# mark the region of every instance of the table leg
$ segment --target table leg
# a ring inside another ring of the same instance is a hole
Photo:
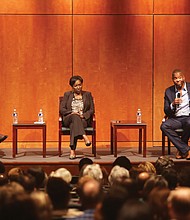
[[[144,130],[143,145],[143,157],[146,157],[146,127],[142,130]]]
[[[43,128],[43,157],[46,157],[46,124]]]
[[[139,152],[137,153],[141,154],[142,152],[142,130],[143,129],[139,128]]]
[[[111,143],[110,141],[111,154],[113,154],[113,126],[111,121],[110,126],[110,137]]]
[[[117,128],[115,125],[113,129],[114,139],[113,137],[114,143],[114,157],[117,157]]]
[[[14,159],[17,153],[17,128],[13,126],[13,150],[12,155]]]

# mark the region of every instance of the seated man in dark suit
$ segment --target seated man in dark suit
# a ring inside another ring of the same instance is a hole
[[[0,143],[4,141],[8,136],[6,135],[0,134]]]
[[[176,159],[180,159],[185,158],[190,161],[190,147],[188,146],[188,142],[190,135],[190,83],[186,82],[185,81],[185,77],[182,71],[178,69],[175,69],[172,74],[172,78],[174,85],[166,89],[164,99],[164,111],[168,118],[166,121],[161,124],[161,129],[177,149]],[[179,137],[177,133],[174,131],[177,129],[181,129],[182,127],[183,131],[182,137]]]

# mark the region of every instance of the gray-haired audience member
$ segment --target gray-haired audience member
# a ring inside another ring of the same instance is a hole
[[[118,184],[116,183],[121,182],[123,181],[127,178],[129,178],[129,171],[125,168],[121,167],[117,165],[112,168],[110,173],[108,177],[109,182],[112,186],[114,183]]]
[[[103,179],[103,174],[101,168],[99,164],[88,164],[90,165],[86,165],[82,173],[82,177],[83,176],[87,175],[99,181],[102,181]]]
[[[68,183],[70,183],[72,179],[72,175],[71,175],[70,171],[65,168],[59,168],[56,170],[51,172],[49,176],[50,177],[59,177],[66,181]]]

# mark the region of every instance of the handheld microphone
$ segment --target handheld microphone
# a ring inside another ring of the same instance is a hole
[[[177,98],[180,98],[180,92],[177,93]],[[177,103],[176,108],[179,108],[179,104],[178,105]]]

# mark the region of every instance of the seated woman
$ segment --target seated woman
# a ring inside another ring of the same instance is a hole
[[[83,80],[81,76],[73,76],[72,78],[71,76],[69,83],[72,88],[72,91],[68,91],[64,93],[64,95],[63,99],[60,104],[60,114],[62,115],[63,121],[64,126],[70,128],[70,150],[71,148],[70,155],[69,159],[75,159],[76,157],[76,152],[75,152],[77,144],[77,140],[80,139],[84,139],[86,146],[90,146],[91,144],[85,132],[84,128],[92,125],[93,115],[95,111],[94,109],[94,105],[93,98],[90,92],[82,90],[83,82]]]

